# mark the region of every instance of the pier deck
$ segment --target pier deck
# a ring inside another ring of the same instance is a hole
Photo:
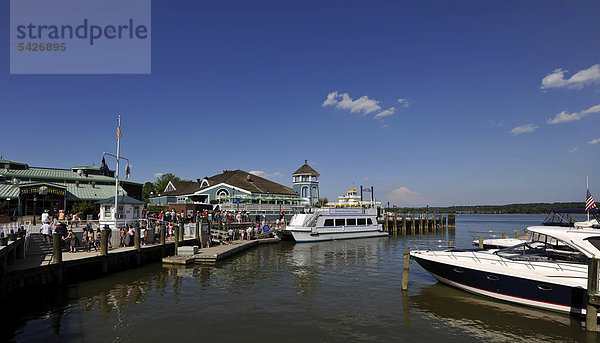
[[[258,245],[263,244],[276,243],[280,241],[279,238],[264,238],[266,239],[248,240],[235,240],[232,244],[226,245],[220,245],[212,247],[199,249],[198,254],[185,256],[181,256],[181,255],[166,257],[162,259],[162,263],[169,264],[186,265],[196,263],[215,263],[229,257]]]

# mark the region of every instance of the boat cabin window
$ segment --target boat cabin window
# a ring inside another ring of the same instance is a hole
[[[346,225],[350,226],[351,225],[356,225],[356,219],[347,219],[346,221]]]
[[[524,243],[497,251],[496,254],[504,258],[515,260],[544,261],[566,262],[579,263],[587,263],[587,257],[581,252],[572,248],[563,242],[553,237],[537,233],[533,233],[530,240]]]
[[[371,218],[367,218],[367,224],[369,225],[373,225],[372,219]]]
[[[357,220],[357,224],[360,225],[366,225],[366,218],[358,218]]]
[[[345,224],[345,219],[335,219],[335,226],[344,226]]]
[[[592,237],[585,239],[590,242],[596,249],[600,250],[600,237]]]
[[[334,226],[334,220],[332,219],[325,219],[324,226]]]

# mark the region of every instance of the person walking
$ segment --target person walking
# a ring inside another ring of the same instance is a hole
[[[72,228],[70,228],[69,227],[67,236],[63,239],[69,247],[69,252],[71,253],[75,253],[76,251],[76,242],[77,244],[76,238],[72,230]]]
[[[48,244],[52,245],[52,226],[48,223],[44,223],[41,228],[40,231],[44,237]]]

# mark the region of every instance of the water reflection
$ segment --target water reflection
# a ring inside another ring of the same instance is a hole
[[[411,308],[430,316],[443,323],[453,330],[458,330],[486,341],[494,342],[517,341],[526,337],[528,341],[544,342],[549,341],[561,341],[568,337],[574,341],[586,340],[587,334],[581,330],[582,323],[579,319],[567,315],[520,306],[493,300],[463,292],[463,291],[438,283],[420,289],[417,294],[408,297]]]

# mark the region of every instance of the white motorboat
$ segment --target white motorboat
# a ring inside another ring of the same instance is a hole
[[[600,230],[592,227],[533,226],[528,228],[530,237],[528,241],[506,249],[474,250],[449,250],[443,251],[419,250],[409,253],[413,259],[439,281],[466,291],[502,300],[545,309],[584,315],[587,302],[587,262],[589,258],[600,258]]]
[[[340,196],[340,202],[336,203],[330,203],[324,208],[315,209],[315,213],[309,213],[297,214],[293,216],[289,224],[282,230],[277,231],[277,235],[283,240],[293,240],[297,242],[308,242],[360,238],[379,237],[388,236],[389,234],[383,231],[382,225],[377,222],[378,210],[377,204],[373,201],[367,202],[362,202],[354,189],[345,196]]]

